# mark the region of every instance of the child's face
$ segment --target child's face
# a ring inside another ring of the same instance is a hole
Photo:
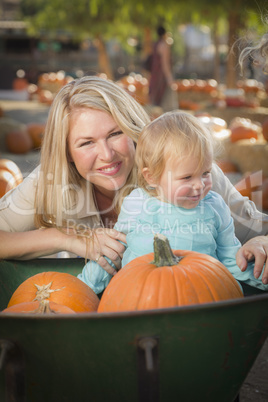
[[[157,192],[159,197],[162,201],[171,203],[178,206],[188,209],[195,208],[199,203],[207,194],[210,190],[212,186],[211,170],[212,168],[212,154],[208,153],[206,160],[202,166],[199,166],[199,161],[197,157],[190,156],[184,157],[176,161],[173,160],[167,161],[164,171],[157,185]]]

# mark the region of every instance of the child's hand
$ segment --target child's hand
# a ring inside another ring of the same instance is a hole
[[[265,264],[262,280],[263,283],[266,284],[268,283],[268,236],[258,236],[251,239],[241,247],[236,256],[236,260],[237,264],[241,270],[241,271],[245,271],[247,268],[247,262],[255,258],[254,269],[254,274],[255,278],[259,278],[262,272],[264,264]]]

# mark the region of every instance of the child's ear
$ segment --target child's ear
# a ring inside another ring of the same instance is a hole
[[[142,173],[144,178],[149,185],[149,186],[153,187],[157,187],[157,183],[156,183],[154,178],[152,174],[150,172],[148,168],[143,168]]]

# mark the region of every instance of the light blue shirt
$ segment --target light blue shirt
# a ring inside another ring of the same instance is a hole
[[[236,279],[249,285],[264,290],[268,290],[268,285],[264,285],[261,280],[262,276],[256,280],[253,274],[254,263],[249,263],[246,271],[242,272],[236,264],[235,256],[241,244],[235,235],[233,220],[228,207],[222,197],[213,191],[209,192],[196,208],[186,209],[161,201],[154,197],[149,196],[143,189],[137,188],[124,199],[115,229],[126,234],[127,247],[122,260],[122,267],[135,258],[153,252],[153,238],[156,233],[161,233],[167,237],[172,249],[191,250],[210,255],[222,262]],[[105,271],[94,261],[89,261],[77,277],[90,286],[97,294],[103,291],[108,284],[112,276]]]

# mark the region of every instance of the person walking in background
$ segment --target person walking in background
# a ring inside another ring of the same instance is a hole
[[[166,39],[166,31],[164,27],[161,26],[157,28],[158,41],[154,45],[152,59],[151,70],[151,74],[149,84],[149,96],[151,104],[156,106],[160,106],[164,112],[173,110],[178,109],[178,101],[176,92],[172,88],[174,81],[172,71],[172,66],[170,45],[168,43]]]

